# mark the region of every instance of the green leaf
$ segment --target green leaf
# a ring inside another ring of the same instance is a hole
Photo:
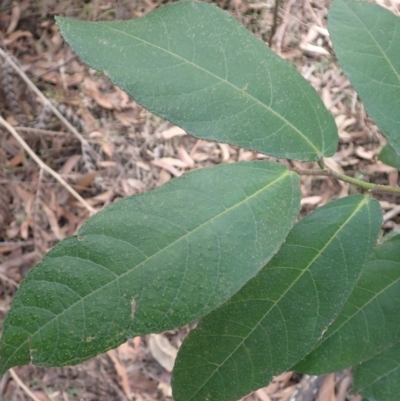
[[[400,170],[400,156],[395,150],[388,142],[383,148],[380,153],[378,159],[384,163],[399,170]]]
[[[342,68],[361,98],[369,114],[388,139],[396,151],[400,154],[400,19],[388,10],[377,5],[361,1],[347,0],[335,0],[331,5],[328,16],[328,27],[335,52]]]
[[[400,389],[400,344],[399,342],[378,355],[372,359],[363,363],[355,368],[353,376],[353,387],[354,391],[361,393],[365,398],[371,401],[390,401],[399,399]]]
[[[116,84],[147,109],[183,128],[189,133],[200,138],[233,144],[278,157],[305,160],[316,160],[323,156],[331,156],[337,149],[338,136],[334,120],[311,85],[289,64],[275,54],[264,44],[227,13],[212,5],[201,2],[189,1],[175,3],[161,8],[141,18],[128,21],[100,22],[85,22],[62,18],[57,18],[62,35],[83,61],[93,68],[102,71]]]
[[[200,317],[224,302],[254,276],[277,251],[293,224],[300,206],[299,177],[280,164],[266,161],[217,166],[189,173],[153,191],[121,200],[95,215],[80,229],[77,236],[64,240],[45,256],[44,260],[29,273],[20,287],[6,321],[0,345],[0,374],[11,366],[32,363],[43,366],[58,366],[78,363],[116,346],[133,336],[175,328]]]
[[[356,365],[373,357],[400,339],[400,235],[375,248],[370,260],[365,264],[362,275],[354,290],[335,321],[329,328],[316,348],[299,364],[294,367],[295,370],[312,374],[320,374],[339,370]]]
[[[179,401],[227,401],[234,400],[269,383],[273,376],[291,367],[305,356],[330,324],[356,283],[363,263],[374,245],[381,225],[381,213],[379,204],[360,195],[356,195],[332,202],[318,209],[294,226],[280,250],[266,267],[223,306],[207,315],[183,343],[176,360],[172,381],[174,400]]]

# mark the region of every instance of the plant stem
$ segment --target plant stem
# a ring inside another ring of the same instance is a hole
[[[328,169],[326,167],[322,170],[306,169],[301,169],[296,167],[291,170],[300,175],[328,176],[357,186],[369,192],[382,192],[389,193],[400,194],[400,188],[386,185],[373,184],[357,179],[351,177]]]

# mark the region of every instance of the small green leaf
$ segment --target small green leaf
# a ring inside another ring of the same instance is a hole
[[[400,389],[400,341],[372,359],[354,368],[353,379],[353,390],[364,396],[363,400],[378,401],[392,401],[399,399]]]
[[[121,200],[95,215],[80,229],[77,236],[64,240],[45,256],[44,260],[28,274],[19,289],[5,323],[0,346],[0,373],[13,366],[30,362],[43,366],[58,366],[78,363],[116,346],[130,337],[178,327],[200,317],[224,302],[254,276],[277,251],[293,224],[300,206],[299,177],[282,165],[265,161],[218,166],[195,171],[150,192]]]
[[[369,114],[388,139],[396,151],[400,154],[400,19],[388,10],[377,5],[361,1],[347,0],[335,0],[331,5],[328,16],[328,27],[335,52],[342,68],[361,98]]]
[[[398,170],[400,170],[400,156],[395,150],[388,142],[383,148],[379,155],[379,160],[388,165],[397,169]]]
[[[62,18],[56,18],[62,34],[82,60],[93,68],[102,71],[116,84],[147,109],[183,128],[187,132],[200,138],[233,144],[278,157],[305,160],[316,160],[323,156],[331,156],[337,149],[338,136],[334,120],[311,85],[289,64],[275,54],[264,44],[227,13],[213,5],[201,2],[189,1],[175,3],[161,8],[141,18],[128,21],[100,22],[85,22]]]
[[[381,213],[379,204],[360,195],[356,195],[332,202],[318,209],[294,226],[278,253],[264,269],[223,306],[207,315],[184,342],[178,354],[172,380],[174,399],[178,401],[226,401],[235,400],[246,394],[267,384],[273,376],[291,367],[308,353],[338,312],[357,281],[362,265],[372,249],[379,233],[381,222]]]
[[[369,261],[365,264],[362,275],[353,292],[347,301],[334,323],[330,326],[317,346],[302,362],[293,368],[298,371],[313,374],[319,374],[331,372],[354,366],[373,357],[400,339],[400,236],[397,236],[376,247]]]

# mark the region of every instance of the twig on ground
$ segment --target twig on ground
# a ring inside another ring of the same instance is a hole
[[[16,373],[13,368],[10,368],[9,371],[11,376],[16,383],[25,393],[27,395],[34,401],[40,401],[38,397],[36,397],[34,393],[25,385]]]
[[[319,27],[324,28],[324,25],[321,19],[317,16],[312,7],[309,0],[305,0],[305,4],[308,9],[308,10]]]
[[[0,280],[2,280],[8,283],[16,288],[19,288],[19,284],[14,280],[11,278],[0,272]]]
[[[91,214],[95,214],[96,210],[85,201],[65,180],[56,172],[52,169],[40,159],[24,140],[12,126],[0,116],[0,123],[4,128],[8,130],[10,134],[14,136],[14,137],[35,162],[44,170],[48,172],[51,175],[67,189],[70,194],[76,198]]]
[[[30,252],[6,261],[1,264],[0,265],[0,272],[5,272],[10,269],[16,267],[20,267],[21,265],[29,263],[36,259],[38,255],[36,251],[31,251],[33,252]]]
[[[281,51],[283,39],[289,19],[290,13],[291,8],[295,2],[295,0],[289,0],[284,9],[283,19],[282,20],[278,30],[277,29],[276,36],[275,45],[276,51],[278,55],[281,54]]]
[[[19,126],[14,128],[19,132],[19,131],[23,132],[34,133],[41,135],[54,136],[58,136],[65,137],[66,133],[57,131],[43,129],[31,127],[25,127]]]
[[[278,12],[280,0],[275,0],[275,4],[273,18],[273,23],[270,34],[268,43],[269,45],[269,47],[271,47],[273,38],[275,34],[277,28],[278,22]]]
[[[7,384],[10,376],[9,372],[6,372],[0,381],[0,396],[4,395]]]
[[[385,222],[391,219],[399,214],[400,214],[400,205],[396,207],[395,207],[391,210],[387,212],[383,215],[383,221]]]
[[[30,79],[22,70],[4,50],[0,48],[0,56],[9,63],[9,64],[18,74],[24,81],[33,92],[42,100],[44,106],[48,107],[57,117],[65,126],[69,130],[79,139],[83,146],[88,148],[93,154],[97,156],[96,152],[92,148],[89,143],[77,130],[60,112],[52,103],[51,101],[47,99],[44,95],[34,84]]]
[[[73,55],[73,56],[57,65],[47,69],[43,73],[35,75],[37,79],[53,71],[55,71],[66,65],[77,58],[77,55]]]
[[[15,242],[11,241],[0,241],[0,248],[3,247],[21,247],[30,246],[34,244],[34,241],[30,240],[26,240],[28,241],[19,241]]]

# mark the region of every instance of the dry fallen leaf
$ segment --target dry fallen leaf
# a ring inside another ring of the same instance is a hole
[[[172,177],[170,173],[163,169],[160,172],[157,182],[157,186],[163,185],[164,184],[170,180],[171,180]]]
[[[93,99],[100,106],[106,109],[119,111],[129,106],[129,98],[127,94],[115,86],[113,92],[101,92],[98,87],[99,83],[89,78],[85,78],[83,84],[87,95]]]
[[[21,13],[21,9],[20,6],[17,1],[14,1],[12,5],[11,18],[10,23],[7,28],[6,35],[8,35],[14,31],[18,24],[20,17]]]
[[[131,391],[128,376],[126,370],[123,365],[119,362],[116,351],[114,350],[108,350],[107,354],[113,362],[116,371],[118,375],[121,379],[121,386],[126,396],[127,396],[129,400],[131,396]]]
[[[333,373],[328,375],[324,378],[324,379],[319,389],[316,397],[316,401],[336,401],[335,390],[335,374]]]
[[[160,134],[163,139],[170,139],[176,136],[182,136],[186,135],[186,133],[182,128],[175,126],[172,127],[164,131]]]
[[[77,181],[76,184],[72,185],[75,190],[79,193],[80,193],[89,187],[93,182],[95,178],[99,173],[99,171],[93,171],[81,175]]]
[[[181,161],[182,160],[186,165],[186,167],[192,168],[195,166],[195,162],[194,161],[187,152],[181,145],[178,149],[178,155]]]
[[[226,162],[229,160],[230,156],[230,146],[226,144],[219,143],[218,145],[221,150],[222,161],[225,162]]]
[[[151,334],[149,337],[149,348],[151,353],[154,358],[163,368],[169,372],[172,372],[177,353],[177,348],[173,347],[165,336],[161,334]]]
[[[67,175],[71,173],[72,171],[77,165],[81,158],[81,155],[74,155],[70,156],[62,167],[60,172],[61,172],[62,175]]]
[[[33,36],[31,32],[27,31],[18,30],[11,33],[5,40],[4,38],[4,43],[5,45],[9,45],[13,43],[13,42],[25,37],[26,38],[32,38]]]
[[[318,55],[329,56],[330,54],[326,49],[320,46],[309,44],[311,43],[301,43],[300,45],[300,49],[308,53]]]
[[[301,200],[301,204],[302,206],[306,205],[310,205],[313,206],[317,205],[321,202],[322,198],[322,196],[316,195],[315,196],[311,196],[302,198]]]
[[[65,236],[61,233],[60,228],[58,224],[58,220],[54,212],[47,205],[43,204],[42,203],[43,210],[44,210],[48,220],[53,233],[57,239],[61,241],[64,237]]]
[[[183,174],[175,168],[172,164],[167,162],[167,161],[159,159],[160,160],[155,160],[151,161],[151,164],[155,166],[159,167],[167,171],[176,177],[178,177]],[[180,159],[179,162],[181,162]]]
[[[137,113],[138,112],[133,109],[129,109],[125,111],[114,111],[114,115],[115,117],[123,126],[128,127],[138,123]]]
[[[367,160],[373,160],[373,159],[375,155],[375,151],[369,151],[365,150],[362,146],[358,146],[355,150],[355,154],[361,158]]]
[[[264,389],[260,389],[256,391],[255,392],[255,393],[260,401],[271,401],[271,399],[269,395],[267,393],[266,389],[262,388]]]

